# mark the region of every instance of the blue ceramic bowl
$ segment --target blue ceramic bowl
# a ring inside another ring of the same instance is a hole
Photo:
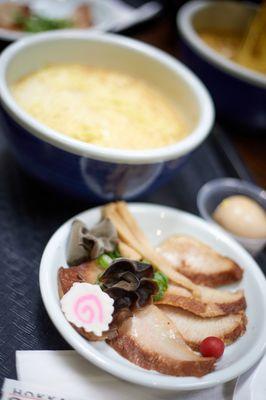
[[[181,55],[184,61],[202,80],[209,90],[214,100],[218,115],[229,122],[248,129],[266,131],[266,76],[241,66],[226,58],[213,50],[203,42],[197,33],[198,29],[213,29],[211,28],[244,32],[256,10],[256,6],[246,2],[224,1],[203,1],[191,1],[185,4],[180,10],[177,17],[177,23],[179,31],[181,34]]]
[[[7,123],[5,133],[11,150],[23,168],[43,181],[55,186],[60,190],[78,197],[84,197],[91,201],[104,201],[122,198],[131,199],[161,184],[176,172],[188,154],[204,140],[210,131],[213,121],[213,106],[210,97],[201,82],[183,65],[163,52],[143,43],[117,35],[88,33],[79,31],[63,31],[35,35],[21,40],[8,47],[0,56],[0,93],[3,115]],[[45,126],[30,116],[17,105],[10,90],[10,85],[19,78],[45,65],[60,62],[73,62],[120,70],[139,77],[155,85],[170,98],[177,103],[190,122],[191,133],[183,140],[170,146],[157,149],[140,151],[111,149],[82,142],[68,137]]]

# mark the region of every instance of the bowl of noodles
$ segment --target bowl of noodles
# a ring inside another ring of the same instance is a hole
[[[225,121],[247,130],[265,131],[266,127],[266,2],[260,6],[245,2],[227,1],[213,1],[203,0],[201,1],[191,1],[185,4],[179,11],[177,18],[177,23],[181,38],[181,55],[186,64],[203,80],[213,97],[218,115]]]

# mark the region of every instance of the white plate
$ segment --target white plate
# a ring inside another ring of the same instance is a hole
[[[266,382],[265,378],[266,364],[266,356],[264,356],[257,365],[238,378],[234,391],[233,400],[266,400]]]
[[[72,220],[68,221],[57,230],[48,243],[42,257],[40,269],[40,285],[42,297],[48,313],[54,324],[65,339],[75,350],[88,360],[106,371],[125,380],[150,387],[172,390],[192,390],[210,387],[233,379],[246,371],[255,364],[264,351],[266,335],[266,285],[264,276],[258,266],[249,254],[238,244],[221,231],[195,216],[166,207],[156,205],[137,203],[132,203],[129,208],[151,241],[155,245],[173,233],[191,235],[207,243],[221,253],[232,258],[243,267],[245,271],[243,281],[239,284],[231,286],[231,288],[244,288],[248,306],[247,310],[248,322],[246,334],[235,343],[226,349],[224,355],[218,363],[215,371],[201,378],[187,377],[176,377],[165,375],[152,371],[148,371],[136,366],[120,356],[104,342],[97,343],[89,342],[75,331],[66,320],[60,308],[57,284],[57,271],[60,266],[66,266],[66,246]],[[76,216],[85,222],[88,226],[92,226],[99,221],[102,208],[98,207],[84,212]]]
[[[92,13],[93,26],[87,30],[108,31],[117,32],[120,30],[128,28],[136,24],[152,18],[160,12],[162,7],[158,2],[154,1],[149,2],[137,8],[132,7],[128,5],[121,0],[68,0],[64,1],[56,0],[21,0],[20,3],[29,5],[32,10],[39,15],[40,15],[52,18],[68,18],[72,13],[78,3],[86,3],[90,5]],[[29,33],[16,31],[0,28],[0,39],[3,40],[13,41],[29,35]],[[0,0],[0,4],[5,2],[8,0]]]

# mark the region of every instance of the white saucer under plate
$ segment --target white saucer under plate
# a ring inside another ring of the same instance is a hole
[[[266,400],[266,381],[265,377],[266,369],[266,354],[259,363],[244,374],[239,377],[236,384],[234,392],[233,400]]]
[[[32,10],[39,15],[51,18],[68,18],[72,13],[78,3],[86,3],[90,5],[92,14],[93,26],[86,29],[106,32],[108,31],[117,32],[154,17],[161,11],[162,7],[157,1],[151,1],[139,7],[135,8],[130,6],[121,0],[46,0],[21,0],[20,3],[29,5]],[[0,40],[14,41],[30,34],[26,32],[22,32],[0,28]],[[8,0],[0,0],[0,4],[5,2]]]
[[[57,230],[48,243],[42,257],[40,269],[40,285],[42,298],[47,311],[54,324],[66,341],[79,353],[89,361],[106,371],[122,379],[145,386],[169,390],[193,390],[211,387],[230,380],[244,373],[256,363],[264,352],[266,336],[266,281],[259,267],[249,254],[235,241],[215,227],[193,215],[167,207],[156,205],[140,203],[132,203],[129,208],[151,241],[155,245],[172,234],[184,234],[193,236],[208,244],[219,252],[234,259],[245,271],[243,280],[239,284],[231,285],[231,289],[244,288],[248,306],[247,311],[248,321],[247,332],[231,346],[227,347],[223,356],[218,363],[215,371],[201,378],[189,377],[174,377],[143,369],[129,362],[116,353],[110,346],[103,342],[89,342],[75,331],[66,320],[60,308],[57,283],[57,272],[60,266],[66,266],[66,246],[71,224],[73,218],[68,221]],[[99,207],[83,212],[75,217],[85,222],[88,226],[92,226],[99,221],[101,214],[101,208]]]

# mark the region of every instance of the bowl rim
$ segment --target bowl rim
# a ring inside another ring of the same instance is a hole
[[[124,37],[120,35],[98,32],[84,32],[76,30],[66,30],[58,32],[56,31],[44,33],[24,38],[12,44],[5,49],[0,57],[0,98],[3,107],[10,116],[21,126],[35,136],[65,151],[85,157],[109,162],[133,164],[150,164],[175,159],[190,152],[195,148],[206,138],[210,131],[214,121],[214,108],[212,100],[207,90],[202,82],[186,67],[172,56],[152,46],[130,38]],[[50,41],[55,39],[60,40],[95,41],[102,42],[128,49],[132,51],[137,52],[151,59],[152,62],[157,62],[161,63],[181,77],[188,85],[192,91],[199,105],[199,120],[194,130],[185,138],[174,144],[156,149],[138,150],[111,149],[87,143],[74,139],[47,127],[30,116],[18,106],[10,91],[5,77],[9,64],[16,54],[26,48],[45,42]]]
[[[177,14],[176,22],[180,33],[187,43],[191,46],[193,50],[208,62],[224,72],[247,83],[252,84],[261,88],[266,88],[266,77],[261,73],[252,70],[234,62],[228,59],[209,47],[199,36],[195,30],[192,23],[192,18],[200,11],[207,8],[229,4],[239,7],[245,7],[251,9],[257,9],[256,5],[248,2],[238,2],[231,0],[220,1],[216,0],[191,0],[182,6]]]
[[[216,226],[224,232],[232,236],[235,240],[240,241],[244,241],[251,244],[261,242],[265,242],[266,238],[263,237],[259,238],[252,238],[247,236],[243,236],[237,235],[229,231],[224,228],[214,220],[212,216],[206,208],[206,199],[213,195],[213,192],[220,188],[230,188],[234,189],[241,191],[243,190],[243,195],[251,198],[256,201],[255,198],[260,198],[266,202],[266,190],[258,186],[252,182],[247,181],[243,179],[231,178],[227,177],[225,178],[219,178],[211,180],[205,183],[199,190],[197,196],[197,206],[201,216],[204,220],[211,223]],[[253,193],[254,197],[251,195],[244,193],[245,190],[249,191],[249,193]],[[242,194],[236,191],[235,195],[240,195]]]

